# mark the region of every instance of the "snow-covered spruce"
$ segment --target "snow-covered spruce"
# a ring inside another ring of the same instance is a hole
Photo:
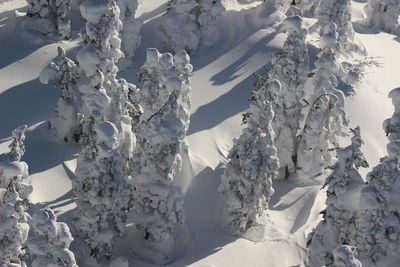
[[[86,24],[86,31],[84,36],[85,46],[78,52],[77,59],[86,76],[92,80],[97,79],[107,91],[112,90],[115,86],[115,80],[118,70],[116,65],[119,59],[124,56],[121,50],[121,41],[119,37],[119,33],[123,25],[119,19],[120,13],[119,9],[114,0],[87,0],[80,5],[80,9],[82,16],[85,20]],[[98,69],[102,74],[98,73]]]
[[[358,127],[353,130],[354,135],[351,139],[351,144],[347,147],[340,149],[337,153],[337,162],[333,167],[333,171],[327,179],[323,187],[327,186],[326,210],[323,212],[324,218],[317,226],[310,235],[308,242],[309,252],[309,267],[328,266],[333,262],[333,257],[332,252],[337,246],[348,244],[355,245],[356,233],[355,222],[357,218],[358,202],[358,191],[363,187],[364,182],[357,169],[361,167],[367,168],[368,164],[363,155],[360,149],[363,142],[360,135],[360,128]]]
[[[75,214],[75,227],[90,249],[90,253],[99,261],[104,259],[109,260],[112,256],[113,245],[117,235],[123,234],[126,225],[127,215],[132,205],[132,195],[133,189],[130,182],[129,162],[135,145],[135,137],[131,129],[131,119],[129,115],[132,108],[128,98],[128,91],[131,86],[124,80],[117,80],[116,75],[118,70],[115,64],[122,55],[120,48],[119,30],[121,29],[121,23],[119,19],[119,10],[114,1],[110,0],[101,1],[97,0],[88,0],[80,5],[82,15],[86,21],[85,45],[78,53],[77,57],[81,71],[77,86],[81,95],[81,111],[84,117],[81,141],[82,149],[77,162],[76,179],[73,184],[73,189],[77,199],[77,208]]]
[[[309,55],[306,40],[308,32],[302,18],[298,16],[293,16],[285,19],[282,24],[282,30],[288,34],[287,38],[284,43],[282,50],[272,56],[272,69],[264,75],[267,79],[276,79],[280,81],[282,85],[282,89],[277,96],[277,100],[273,102],[274,115],[272,126],[275,133],[275,145],[278,150],[278,156],[281,167],[284,171],[282,176],[288,176],[295,172],[297,137],[300,133],[300,126],[303,119],[302,111],[305,106],[303,100],[305,96],[304,89],[304,85],[307,79],[309,67]],[[263,86],[259,76],[258,86]]]
[[[31,18],[28,22],[27,26],[45,35],[50,33],[54,33],[60,37],[65,39],[69,39],[70,30],[71,30],[69,14],[70,8],[70,4],[71,0],[27,0],[28,4],[28,8],[27,15]]]
[[[314,89],[311,96],[308,100],[310,104],[310,109],[306,117],[304,128],[301,133],[297,150],[297,173],[300,178],[315,178],[321,175],[327,167],[333,165],[333,156],[334,150],[338,145],[337,137],[345,135],[344,129],[348,122],[347,115],[344,109],[344,93],[336,88],[338,83],[337,74],[340,68],[336,61],[336,49],[337,45],[336,38],[336,27],[333,22],[325,26],[321,40],[322,51],[319,53],[314,77],[313,79]]]
[[[25,151],[23,143],[26,126],[22,126],[13,131],[13,140],[11,146],[10,161],[0,162],[0,266],[21,267],[26,266],[25,259],[25,244],[28,236],[30,216],[26,211],[29,207],[28,195],[32,192],[32,186],[26,181],[28,176],[28,167],[26,163],[20,161],[21,157]]]
[[[69,246],[73,239],[68,227],[67,224],[61,222],[57,222],[56,217],[52,210],[47,208],[36,211],[33,215],[30,224],[30,231],[27,245],[31,259],[33,260],[31,264],[32,267],[54,266],[73,267],[77,267],[74,255],[69,249]]]
[[[383,128],[387,136],[390,141],[400,140],[400,88],[396,88],[389,93],[389,98],[393,99],[392,100],[392,103],[394,107],[394,112],[391,118],[385,120],[383,124]]]
[[[170,0],[168,3],[168,7],[167,12],[164,16],[164,20],[162,25],[162,29],[165,33],[166,38],[165,43],[166,47],[173,51],[187,50],[190,53],[195,53],[200,44],[200,39],[201,33],[197,23],[197,4],[196,0]]]
[[[269,200],[274,191],[272,187],[272,181],[277,175],[277,170],[279,166],[279,162],[277,156],[277,150],[274,144],[274,133],[271,125],[274,115],[272,107],[277,95],[281,93],[282,85],[276,80],[272,80],[257,91],[253,93],[253,102],[244,117],[247,126],[240,137],[234,140],[234,144],[228,155],[228,162],[223,175],[221,181],[218,191],[224,195],[225,199],[224,206],[221,218],[223,226],[229,232],[234,235],[242,236],[255,241],[260,241],[264,239],[265,231],[265,212],[268,206]]]
[[[359,230],[357,238],[357,247],[362,258],[367,258],[375,262],[386,255],[397,254],[400,247],[400,199],[399,195],[400,189],[400,171],[399,167],[400,149],[400,143],[397,126],[396,115],[399,104],[399,90],[398,88],[391,91],[389,95],[395,107],[395,112],[391,118],[386,120],[383,125],[390,141],[387,147],[388,156],[382,158],[380,163],[367,175],[367,187],[362,191],[360,203],[360,218],[358,222],[358,226]]]
[[[184,50],[190,54],[196,52],[200,45],[204,45],[208,47],[212,46],[218,41],[220,34],[217,25],[217,21],[225,10],[220,0],[170,0],[168,3],[168,7],[167,12],[164,16],[164,20],[162,27],[166,37],[166,46],[172,51],[177,52]]]
[[[319,1],[317,0],[293,0],[291,4],[293,5],[291,6],[299,7],[297,8],[301,9],[304,14],[305,15],[314,16],[314,10],[316,7]]]
[[[400,0],[368,0],[368,4],[365,6],[365,10],[366,16],[365,22],[368,26],[383,30],[387,32],[396,34],[400,33],[399,17],[400,9]]]
[[[328,266],[329,267],[362,267],[362,265],[360,261],[354,256],[357,255],[357,251],[355,247],[353,247],[345,245],[341,245],[341,246],[336,247],[333,252],[334,263]]]
[[[27,180],[28,175],[28,166],[24,161],[20,161],[25,152],[24,139],[25,141],[25,132],[27,128],[26,124],[12,130],[12,141],[10,145],[9,161],[5,161],[0,163],[0,188],[6,188],[11,185],[14,189],[22,199],[26,199],[32,191],[32,187]]]
[[[95,123],[92,118],[86,128],[84,128],[88,135],[88,142],[83,148],[78,160],[76,174],[78,179],[74,183],[74,191],[77,198],[77,208],[75,212],[76,228],[90,249],[90,254],[98,260],[111,260],[114,240],[114,237],[123,233],[126,224],[127,214],[131,208],[132,196],[132,189],[124,172],[124,166],[128,165],[124,161],[120,145],[118,140],[120,136],[117,128],[110,122],[103,122]]]
[[[150,259],[164,264],[172,260],[173,255],[169,255],[169,251],[164,251],[165,244],[173,244],[173,227],[177,224],[183,224],[184,220],[182,194],[180,188],[172,183],[182,166],[181,154],[185,148],[184,140],[189,126],[189,93],[190,89],[189,76],[192,70],[187,53],[183,51],[173,56],[168,53],[160,55],[156,49],[149,49],[148,54],[147,66],[150,60],[154,66],[168,62],[168,67],[163,73],[159,73],[164,84],[155,88],[145,87],[141,90],[155,90],[146,96],[151,98],[153,93],[157,96],[160,104],[159,109],[155,110],[156,106],[144,104],[144,112],[140,122],[140,127],[137,127],[138,148],[137,157],[134,166],[135,207],[137,208],[137,227],[146,245],[150,248],[154,248],[162,254]],[[165,89],[163,93],[164,99],[156,91]],[[147,97],[142,103],[150,103]],[[152,108],[151,116],[147,108]],[[170,245],[168,249],[173,249]]]
[[[197,0],[198,6],[198,10],[199,14],[197,20],[200,28],[201,34],[201,44],[202,44],[208,47],[211,47],[216,44],[219,39],[221,34],[217,26],[218,24],[218,20],[222,15],[226,11],[220,0]]]
[[[25,132],[27,128],[27,126],[26,125],[22,125],[12,131],[12,141],[9,147],[11,151],[10,152],[10,161],[20,161],[25,152],[24,139],[25,141]]]
[[[367,186],[362,192],[360,206],[361,212],[357,224],[359,229],[357,239],[357,247],[361,257],[366,258],[374,262],[387,255],[397,255],[399,249],[400,233],[400,216],[398,191],[400,191],[400,171],[398,167],[399,161],[400,141],[396,140],[389,143],[387,147],[389,155],[381,160],[381,163],[374,167],[367,177]]]
[[[81,122],[81,115],[77,112],[78,106],[78,96],[77,82],[79,78],[79,69],[76,63],[67,57],[63,48],[58,47],[58,55],[41,73],[39,78],[42,84],[47,84],[49,80],[54,80],[56,86],[61,88],[61,96],[57,104],[54,117],[50,119],[49,124],[51,131],[57,140],[65,142],[79,141]]]
[[[316,16],[321,33],[320,34],[322,37],[325,26],[330,23],[335,23],[337,27],[337,31],[338,37],[337,39],[338,43],[341,47],[341,52],[349,53],[350,52],[356,51],[356,47],[354,43],[354,31],[351,22],[351,0],[321,0],[318,5],[316,9]]]
[[[138,7],[138,0],[116,0],[116,3],[120,10],[120,14],[119,18],[122,23],[122,28],[120,32],[121,45],[121,49],[126,59],[132,58],[135,54],[136,48],[140,45],[141,41],[140,31],[143,23],[139,20],[135,18],[136,11]]]

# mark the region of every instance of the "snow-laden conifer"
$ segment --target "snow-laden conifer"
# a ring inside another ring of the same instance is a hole
[[[400,88],[396,88],[389,93],[389,98],[393,99],[392,100],[392,103],[394,107],[394,112],[391,118],[386,119],[383,123],[383,128],[387,136],[390,141],[400,140]]]
[[[87,0],[80,7],[82,15],[86,21],[85,45],[78,53],[77,57],[81,70],[81,74],[77,86],[81,95],[81,111],[84,117],[81,141],[82,149],[78,159],[76,172],[77,178],[74,182],[73,187],[77,200],[77,208],[75,214],[75,227],[90,249],[90,254],[99,261],[104,259],[109,260],[112,256],[113,247],[116,237],[124,233],[128,213],[132,206],[133,190],[131,183],[129,162],[132,155],[135,143],[135,137],[131,130],[132,124],[130,116],[132,107],[128,97],[130,85],[124,80],[116,80],[117,69],[116,63],[123,54],[120,49],[121,42],[119,38],[119,32],[121,25],[119,18],[119,10],[114,1]]]
[[[132,58],[135,54],[136,48],[140,45],[141,41],[140,31],[142,26],[142,22],[138,19],[134,18],[138,7],[138,0],[117,0],[116,3],[120,10],[120,15],[119,17],[122,23],[122,28],[120,32],[121,45],[121,49],[123,53],[125,58]]]
[[[27,128],[27,126],[26,125],[22,125],[12,131],[12,141],[9,147],[11,151],[10,152],[10,160],[13,161],[20,161],[25,152],[24,139],[25,141],[25,132]]]
[[[354,44],[354,32],[351,21],[351,0],[321,0],[318,5],[316,9],[316,17],[318,20],[318,24],[320,27],[321,35],[324,30],[325,26],[330,23],[335,23],[337,27],[337,32],[338,36],[337,40],[342,49],[342,51],[349,52],[353,51],[355,49]]]
[[[54,117],[50,119],[49,124],[51,131],[57,140],[67,142],[78,141],[80,133],[81,121],[81,116],[77,110],[79,108],[77,82],[80,74],[79,69],[76,63],[67,57],[63,48],[58,47],[58,56],[40,73],[40,81],[45,84],[47,84],[49,80],[54,80],[55,85],[61,89],[61,96],[57,104]]]
[[[55,34],[62,38],[68,39],[71,30],[69,14],[70,8],[70,0],[27,0],[28,4],[28,9],[27,14],[30,18],[27,24],[28,27],[33,29],[45,35],[51,33]]]
[[[354,245],[356,237],[356,232],[355,223],[357,218],[358,202],[358,196],[357,192],[362,188],[364,182],[358,171],[359,167],[368,167],[368,164],[363,155],[360,149],[363,142],[360,135],[360,128],[358,127],[353,130],[353,135],[350,145],[337,151],[337,162],[333,167],[333,171],[327,179],[324,185],[327,189],[326,209],[323,213],[323,219],[312,232],[308,241],[309,255],[309,267],[324,266],[328,266],[333,263],[333,251],[337,246],[349,244]]]
[[[10,155],[10,161],[0,162],[0,266],[21,267],[26,266],[25,257],[25,244],[28,237],[30,216],[26,211],[29,207],[28,195],[32,192],[32,187],[27,180],[28,174],[28,165],[24,162],[20,160],[25,151],[23,142],[25,138],[26,125],[19,127],[13,131],[13,140],[10,146],[11,150]]]
[[[346,245],[343,245],[336,247],[333,251],[334,264],[327,266],[330,267],[362,267],[362,265],[360,261],[356,258],[357,252],[356,248]]]
[[[372,169],[372,170],[367,176],[367,187],[362,191],[360,205],[361,210],[358,225],[359,230],[357,241],[357,247],[361,257],[370,259],[374,262],[387,255],[393,255],[397,254],[400,247],[400,199],[399,195],[400,189],[400,172],[399,168],[400,148],[400,139],[397,139],[398,135],[396,127],[396,118],[399,101],[399,90],[398,88],[391,91],[389,95],[392,99],[392,101],[395,106],[395,111],[392,117],[384,122],[384,130],[388,133],[388,137],[390,141],[387,147],[388,156],[382,158],[380,163]]]
[[[30,224],[30,229],[29,238],[27,242],[27,246],[32,260],[31,267],[55,266],[72,267],[77,267],[74,255],[69,249],[70,244],[73,239],[68,227],[67,224],[61,222],[57,222],[57,218],[51,209],[47,208],[36,211],[33,215]]]
[[[365,6],[365,10],[366,16],[365,22],[368,26],[383,30],[384,31],[395,34],[400,32],[399,18],[400,6],[400,0],[368,0],[368,4]]]
[[[336,27],[333,22],[325,26],[321,40],[321,51],[318,56],[315,73],[313,80],[314,88],[310,100],[310,109],[306,117],[304,127],[302,131],[297,149],[297,172],[300,177],[310,177],[314,178],[320,175],[324,172],[325,168],[333,164],[333,154],[335,147],[339,147],[337,141],[339,136],[344,135],[344,128],[348,123],[347,115],[344,109],[344,94],[340,90],[336,89],[338,83],[337,74],[340,68],[336,61],[337,55]]]
[[[222,223],[228,232],[234,235],[244,236],[250,239],[257,240],[263,240],[265,231],[265,214],[269,200],[274,191],[272,187],[272,181],[277,175],[277,170],[279,166],[279,162],[277,158],[277,150],[274,144],[274,133],[271,124],[274,116],[273,107],[273,103],[280,93],[282,86],[277,80],[272,80],[257,91],[252,93],[254,102],[250,105],[249,110],[244,117],[247,126],[240,137],[234,140],[234,144],[228,155],[228,162],[221,180],[218,190],[224,195],[225,199],[222,217]]]
[[[164,264],[172,260],[170,252],[164,249],[172,250],[174,240],[173,231],[175,224],[183,224],[184,220],[183,207],[183,199],[180,187],[174,185],[173,180],[182,168],[182,160],[181,156],[186,146],[184,141],[189,125],[189,93],[190,89],[189,76],[192,70],[187,53],[183,51],[173,56],[169,53],[161,54],[155,49],[149,49],[147,53],[148,59],[142,71],[150,71],[149,75],[162,83],[152,89],[151,85],[156,80],[151,80],[142,90],[153,90],[150,92],[143,92],[142,99],[144,113],[135,132],[138,139],[136,157],[133,167],[134,173],[133,181],[135,190],[136,226],[147,248],[156,250],[157,256],[152,257],[152,261]],[[150,105],[152,95],[157,98],[161,106]],[[155,70],[159,73],[153,76]],[[166,90],[161,93],[156,90]],[[165,66],[156,66],[160,64]]]
[[[168,7],[167,12],[164,16],[164,20],[162,25],[162,29],[165,33],[166,37],[166,46],[171,50],[176,51],[185,50],[189,52],[195,52],[199,46],[201,33],[197,23],[197,4],[196,0],[170,0],[168,3]]]
[[[199,14],[197,18],[201,33],[201,43],[207,47],[211,47],[216,44],[220,37],[221,33],[218,27],[218,20],[222,15],[226,11],[220,0],[197,0],[198,6],[198,10]]]
[[[278,157],[280,161],[281,168],[285,168],[286,176],[295,172],[296,147],[297,137],[299,135],[300,127],[303,117],[302,111],[305,105],[303,100],[305,96],[304,87],[307,78],[309,67],[309,55],[306,40],[308,32],[302,18],[298,16],[293,16],[285,19],[282,24],[283,31],[287,33],[287,38],[284,43],[282,50],[273,55],[272,62],[273,68],[267,73],[268,79],[276,79],[280,81],[282,85],[282,89],[273,105],[275,114],[272,124],[275,134],[275,144],[278,150]]]
[[[172,51],[177,52],[184,50],[190,54],[196,52],[200,45],[211,47],[219,40],[220,34],[218,27],[218,20],[222,15],[225,9],[220,0],[170,0],[168,3],[168,7],[167,12],[164,16],[164,21],[162,25],[162,29],[166,37],[166,46]]]

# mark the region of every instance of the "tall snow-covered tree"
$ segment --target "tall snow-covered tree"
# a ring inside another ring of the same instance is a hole
[[[333,22],[325,26],[321,40],[321,51],[318,56],[315,73],[313,79],[314,89],[308,100],[311,103],[310,108],[305,120],[305,124],[300,137],[297,149],[297,173],[300,177],[316,177],[323,173],[325,168],[333,164],[333,151],[338,145],[337,139],[339,135],[344,135],[344,128],[348,123],[347,115],[344,109],[344,94],[340,90],[336,89],[338,82],[337,76],[340,68],[336,60],[337,54],[336,27]]]
[[[364,182],[358,171],[358,167],[368,167],[368,164],[363,155],[360,149],[363,142],[360,135],[360,128],[358,127],[353,130],[353,135],[350,145],[339,150],[337,154],[337,162],[333,167],[333,171],[327,179],[323,187],[327,186],[326,210],[323,212],[324,216],[323,221],[320,222],[310,235],[308,243],[309,251],[309,267],[324,266],[328,266],[333,263],[333,251],[337,246],[344,245],[354,245],[356,237],[356,233],[355,222],[357,218],[358,202],[358,196],[357,192],[363,187]]]
[[[220,34],[218,27],[218,21],[225,9],[220,0],[170,0],[168,3],[168,7],[167,12],[164,17],[164,22],[162,25],[162,29],[166,36],[166,46],[171,50],[177,52],[184,50],[189,53],[195,53],[201,44],[209,47],[213,46],[218,41]]]
[[[365,6],[365,10],[366,16],[365,22],[368,26],[377,28],[390,33],[399,33],[400,31],[399,19],[400,5],[400,0],[368,0],[368,4]]]
[[[54,213],[51,209],[46,208],[36,211],[33,215],[30,224],[30,231],[27,245],[30,255],[33,260],[31,264],[32,267],[54,266],[73,267],[77,267],[74,254],[68,249],[73,239],[68,227],[66,223],[58,222]]]
[[[330,23],[335,23],[337,27],[338,43],[341,47],[343,51],[347,52],[351,52],[355,49],[354,44],[354,31],[351,22],[351,0],[321,0],[318,5],[316,9],[316,16],[321,33],[324,31],[325,26]]]
[[[52,133],[59,141],[70,142],[74,140],[79,141],[81,123],[82,117],[77,110],[79,107],[77,83],[80,75],[79,68],[76,63],[67,57],[63,48],[58,47],[58,55],[41,73],[39,78],[42,84],[47,84],[49,80],[54,80],[56,86],[61,88],[61,96],[57,103],[57,107],[55,111],[55,116],[48,122]]]
[[[279,166],[279,162],[277,156],[277,150],[274,144],[274,133],[272,127],[272,122],[274,114],[272,104],[280,93],[282,86],[277,80],[272,80],[257,91],[252,93],[254,102],[250,105],[249,111],[244,117],[247,125],[239,139],[235,139],[234,144],[228,155],[228,162],[223,175],[221,181],[218,191],[225,196],[225,203],[222,216],[223,224],[227,231],[234,235],[247,236],[248,238],[262,240],[265,233],[265,212],[268,207],[269,200],[274,191],[272,187],[272,181],[277,175],[277,170]],[[251,236],[247,234],[249,231],[254,232]]]
[[[28,174],[28,165],[20,160],[25,151],[23,142],[25,138],[24,133],[27,126],[21,126],[13,131],[13,138],[10,155],[10,161],[1,162],[0,165],[0,266],[26,266],[25,257],[25,243],[27,239],[29,228],[30,215],[26,212],[29,207],[28,195],[32,192],[32,187],[27,180]]]
[[[329,267],[362,267],[362,265],[360,261],[355,257],[357,255],[357,251],[355,247],[353,247],[346,245],[343,245],[336,247],[333,252],[334,263],[333,264],[328,266]]]
[[[50,33],[54,33],[62,38],[68,39],[71,30],[69,14],[70,8],[70,0],[27,0],[28,4],[28,8],[27,15],[31,18],[28,22],[27,26],[41,33],[46,35]]]
[[[198,10],[199,14],[197,20],[200,28],[201,34],[201,43],[208,47],[212,47],[219,40],[221,32],[219,30],[217,26],[218,24],[218,20],[222,15],[226,11],[220,0],[197,0],[198,6]]]
[[[26,211],[29,206],[28,201],[21,199],[16,189],[14,180],[12,180],[6,188],[0,188],[0,263],[1,266],[26,267],[25,256],[25,243],[27,239],[29,230],[29,226],[27,222],[29,221],[29,216]]]
[[[133,58],[136,48],[140,45],[141,41],[140,31],[142,26],[142,22],[138,19],[135,18],[136,11],[138,7],[138,0],[117,0],[116,3],[120,10],[120,15],[119,17],[122,23],[122,28],[120,32],[121,45],[121,49],[124,54],[125,58]]]
[[[278,157],[280,161],[281,167],[285,169],[285,175],[287,176],[295,172],[296,150],[297,137],[301,129],[301,123],[303,119],[304,99],[305,95],[304,90],[304,86],[307,78],[309,67],[309,57],[306,39],[308,32],[302,18],[298,16],[293,16],[285,19],[282,24],[283,31],[287,33],[287,38],[284,43],[282,50],[272,56],[272,68],[265,76],[269,79],[276,79],[280,81],[282,85],[282,89],[273,105],[275,114],[272,124],[275,134],[275,144],[278,150]]]
[[[158,262],[165,263],[172,260],[166,251],[162,251],[162,247],[173,242],[173,227],[177,224],[183,224],[184,220],[182,194],[180,188],[173,184],[173,180],[182,167],[182,161],[181,154],[185,146],[184,140],[189,126],[189,93],[190,89],[189,78],[192,68],[189,62],[190,59],[186,52],[177,53],[174,57],[170,53],[162,54],[155,50],[148,50],[148,56],[145,67],[151,74],[142,90],[152,90],[152,92],[144,92],[142,100],[144,113],[140,120],[140,127],[136,127],[138,140],[137,157],[133,168],[135,173],[133,180],[135,191],[136,225],[146,245],[150,248],[155,247],[161,249]],[[155,105],[152,105],[150,99],[154,94],[160,104],[157,111]],[[168,62],[168,67],[164,66],[156,67],[157,64],[164,65]],[[151,88],[150,84],[155,84],[157,87]],[[157,85],[156,79],[163,84]],[[160,71],[156,75],[153,71]]]
[[[83,17],[86,21],[85,45],[78,53],[77,57],[81,70],[81,74],[77,86],[81,95],[81,111],[84,117],[81,142],[82,149],[77,162],[76,179],[73,185],[74,192],[77,198],[77,208],[75,214],[76,228],[79,232],[90,249],[91,254],[98,260],[111,259],[115,236],[123,234],[126,225],[127,215],[132,205],[132,195],[133,189],[130,182],[129,162],[134,148],[135,138],[131,128],[131,119],[129,115],[132,108],[128,98],[129,84],[124,80],[116,80],[117,69],[116,63],[123,54],[120,49],[121,42],[119,38],[119,32],[121,25],[119,18],[119,9],[114,1],[110,0],[101,1],[97,0],[89,0],[81,4],[80,9]]]
[[[185,50],[191,53],[195,53],[200,43],[200,39],[201,33],[197,23],[197,4],[196,0],[172,0],[168,2],[168,7],[167,12],[164,16],[164,21],[162,25],[162,29],[165,33],[166,37],[166,46],[171,50],[176,51]]]
[[[399,195],[400,189],[400,171],[399,167],[400,149],[400,141],[396,124],[397,111],[399,107],[400,99],[399,89],[398,88],[391,91],[389,95],[395,107],[395,111],[392,117],[384,122],[383,126],[388,135],[390,142],[387,146],[387,150],[388,156],[382,158],[380,163],[367,175],[367,186],[362,190],[360,204],[361,208],[360,217],[358,224],[359,229],[357,241],[357,247],[360,253],[361,257],[370,259],[374,262],[387,255],[393,255],[397,254],[400,247],[400,199]]]

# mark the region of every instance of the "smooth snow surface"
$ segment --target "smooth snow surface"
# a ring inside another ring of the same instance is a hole
[[[270,62],[272,54],[280,49],[286,36],[270,26],[273,21],[269,9],[260,9],[261,0],[225,0],[226,14],[220,25],[223,29],[220,43],[210,49],[202,48],[190,59],[194,69],[191,79],[191,122],[186,141],[189,147],[189,159],[184,159],[184,166],[180,176],[176,180],[185,190],[186,225],[189,237],[181,237],[185,247],[180,249],[176,261],[167,266],[176,267],[188,266],[197,267],[278,267],[303,265],[306,258],[305,237],[321,219],[320,211],[325,207],[325,191],[314,185],[296,185],[289,181],[275,181],[273,186],[275,190],[269,205],[266,242],[256,243],[244,239],[227,236],[216,225],[215,219],[220,199],[217,190],[226,156],[232,144],[232,138],[238,138],[241,132],[241,113],[248,108],[254,72],[264,72],[264,66]],[[41,71],[57,53],[57,46],[61,45],[74,58],[81,40],[74,29],[71,40],[58,42],[25,30],[23,26],[26,3],[22,0],[0,1],[0,153],[7,154],[12,129],[23,124],[29,125],[26,134],[26,153],[22,160],[27,162],[33,187],[31,201],[39,207],[50,206],[59,217],[58,221],[68,221],[75,206],[71,191],[71,179],[74,179],[75,159],[79,149],[70,145],[57,143],[51,136],[47,122],[53,115],[59,93],[52,83],[42,85],[38,78]],[[363,18],[363,1],[353,1],[353,26],[356,32],[355,37],[365,46],[369,58],[379,63],[366,68],[366,72],[360,83],[355,86],[353,95],[346,94],[346,109],[350,117],[351,126],[361,126],[365,144],[362,150],[371,166],[377,165],[380,157],[385,156],[387,139],[382,128],[383,121],[391,116],[393,108],[387,93],[400,86],[400,45],[398,36],[373,30],[357,22]],[[139,0],[138,18],[144,21],[141,46],[136,50],[132,65],[119,75],[132,82],[137,80],[135,72],[144,63],[146,47],[155,47],[164,53],[157,30],[166,7],[166,0]],[[130,244],[127,240],[117,250],[117,256],[126,257],[115,260],[111,266],[128,266],[152,267],[157,266],[133,257],[130,251]],[[83,256],[78,242],[74,241],[70,248],[76,255],[79,266],[97,266],[94,261]],[[393,266],[388,259],[387,263],[382,262],[378,266]],[[95,20],[97,14],[88,14],[88,18]],[[361,170],[363,175],[370,170]],[[362,266],[371,266],[367,262]]]

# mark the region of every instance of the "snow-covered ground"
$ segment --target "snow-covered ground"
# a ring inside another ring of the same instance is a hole
[[[268,11],[256,7],[261,1],[244,1],[224,0],[228,12],[221,25],[224,29],[220,43],[211,49],[202,48],[191,60],[194,70],[191,80],[191,123],[187,138],[189,157],[178,180],[185,190],[186,227],[190,236],[190,242],[184,244],[176,260],[168,266],[226,267],[265,267],[301,266],[306,258],[305,240],[307,235],[321,219],[319,213],[324,207],[325,195],[319,186],[295,186],[289,181],[278,181],[274,183],[275,192],[269,204],[269,217],[266,242],[256,243],[244,239],[227,236],[217,228],[215,221],[218,199],[217,188],[223,169],[220,163],[224,163],[234,137],[238,137],[241,131],[241,113],[248,107],[254,72],[259,72],[270,61],[271,55],[281,47],[285,38],[285,34],[277,34],[272,27]],[[24,29],[26,2],[22,0],[0,0],[0,122],[0,153],[7,153],[12,130],[23,123],[28,125],[25,160],[28,164],[33,188],[31,201],[40,206],[48,205],[56,211],[60,221],[68,220],[70,210],[74,208],[71,190],[71,179],[74,175],[78,148],[56,142],[50,135],[46,122],[52,115],[59,93],[52,84],[42,85],[38,79],[40,72],[56,54],[57,46],[61,45],[67,50],[79,46],[80,40],[75,32],[72,40],[59,42],[41,37]],[[375,166],[384,155],[387,141],[381,123],[392,114],[393,108],[387,96],[389,91],[400,86],[400,41],[397,36],[372,30],[358,22],[363,16],[364,1],[353,1],[353,26],[356,32],[356,38],[365,47],[369,57],[379,63],[367,68],[363,80],[355,86],[354,93],[346,98],[346,108],[353,126],[360,125],[365,143],[363,150],[371,166]],[[123,71],[122,76],[132,82],[136,81],[136,71],[144,62],[144,52],[147,47],[155,47],[162,50],[158,37],[152,32],[159,24],[160,15],[166,10],[166,0],[141,0],[137,16],[146,21],[142,31],[143,41],[136,53],[134,64]],[[80,266],[92,266],[77,250],[77,245],[73,243],[71,248],[76,254]],[[131,256],[130,266],[150,267],[154,265]],[[128,248],[120,246],[116,251],[129,257]],[[129,248],[129,236],[126,242]],[[369,171],[363,170],[364,175]]]

